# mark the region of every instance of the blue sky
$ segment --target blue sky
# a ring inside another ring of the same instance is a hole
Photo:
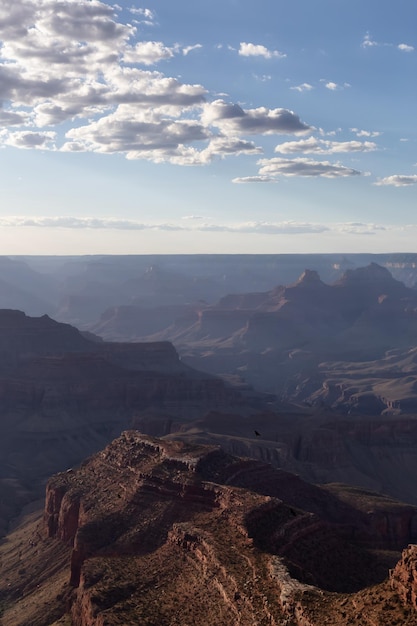
[[[416,123],[417,101],[417,7],[414,0],[257,0],[119,2],[115,4],[93,0],[3,0],[0,7],[0,179],[1,183],[0,242],[4,254],[172,253],[353,252],[417,251],[417,144]]]

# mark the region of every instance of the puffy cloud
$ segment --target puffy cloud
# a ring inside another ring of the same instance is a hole
[[[306,153],[328,154],[354,152],[365,152],[374,151],[378,148],[376,143],[368,141],[363,142],[357,141],[352,141],[340,142],[325,140],[320,140],[314,137],[309,137],[308,139],[296,141],[285,142],[276,146],[274,151],[283,154]]]
[[[252,142],[246,141],[236,137],[215,137],[211,139],[208,148],[204,151],[215,155],[226,156],[224,155],[254,154],[258,154],[262,153],[262,148],[257,146]]]
[[[417,175],[393,175],[380,179],[376,182],[374,184],[378,186],[391,186],[400,187],[409,186],[417,184]]]
[[[126,152],[130,158],[136,158],[145,157],[145,153],[156,150],[165,152],[167,157],[176,155],[179,147],[184,144],[209,139],[209,133],[198,121],[174,119],[160,115],[145,114],[129,104],[118,107],[116,112],[82,127],[74,128],[67,132],[67,138],[83,146],[85,150],[107,153]],[[68,145],[64,148],[68,151]]]
[[[204,124],[217,126],[226,134],[232,133],[261,134],[304,134],[310,131],[311,127],[301,121],[299,117],[292,111],[283,108],[269,109],[265,107],[244,110],[239,105],[221,100],[217,100],[205,105],[202,120]]]
[[[39,133],[40,132],[22,131],[9,133],[5,142],[8,145],[21,148],[32,149],[45,149],[47,146],[50,150],[50,144],[54,143],[56,137],[56,133],[51,131]]]
[[[162,42],[150,41],[145,42],[139,42],[133,47],[127,48],[123,56],[123,59],[126,63],[152,65],[158,63],[159,61],[171,59],[178,48],[170,48],[165,46]]]
[[[245,110],[236,105],[216,101],[210,105],[206,104],[207,91],[201,84],[187,84],[176,78],[137,65],[149,66],[180,54],[184,56],[200,48],[202,44],[166,46],[162,41],[138,41],[137,23],[155,24],[156,16],[152,9],[128,7],[131,17],[138,18],[125,24],[116,16],[121,7],[98,0],[12,0],[0,2],[0,97],[0,128],[9,128],[9,132],[0,132],[0,143],[20,148],[29,147],[70,151],[120,152],[128,158],[141,158],[187,165],[208,163],[214,158],[237,154],[259,154],[262,150],[243,136],[279,133],[302,134],[311,130],[292,110],[261,108]],[[283,56],[278,51],[255,45],[242,43],[240,51],[246,54],[271,58]],[[54,126],[57,134],[49,134]]]
[[[260,166],[259,173],[262,176],[283,176],[292,177],[296,176],[311,177],[319,177],[332,178],[347,177],[361,175],[361,171],[346,167],[338,163],[333,164],[328,161],[317,161],[305,158],[288,159],[280,158],[273,158],[271,159],[262,159],[258,162]]]
[[[410,45],[402,43],[397,46],[397,48],[400,50],[406,52],[413,52],[415,48],[411,45]]]
[[[242,154],[258,154],[263,151],[253,143],[236,137],[226,136],[215,136],[203,125],[196,120],[184,119],[172,119],[163,115],[163,108],[151,114],[137,111],[135,107],[127,105],[118,107],[115,113],[93,122],[90,125],[72,129],[66,133],[69,140],[64,147],[64,151],[92,151],[106,153],[125,152],[128,159],[145,159],[157,162],[169,161],[181,165],[201,165],[211,162],[214,158]],[[201,141],[207,141],[206,147],[200,150],[186,145]]]
[[[276,50],[270,50],[262,45],[244,42],[241,42],[238,52],[239,56],[250,57],[262,57],[266,59],[279,58],[285,58],[286,54],[283,53]]]
[[[325,83],[325,88],[331,91],[339,91],[350,87],[350,84],[348,83],[339,84],[332,81],[328,81],[322,80],[324,81],[320,81]]]

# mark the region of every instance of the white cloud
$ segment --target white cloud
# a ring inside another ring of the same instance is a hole
[[[411,45],[410,45],[402,43],[397,46],[399,50],[406,52],[413,52],[415,48]]]
[[[120,153],[131,159],[143,159],[187,165],[205,164],[217,157],[241,154],[259,154],[262,150],[243,136],[280,133],[301,134],[311,130],[295,113],[282,108],[270,109],[263,107],[245,110],[238,106],[218,101],[207,105],[208,91],[200,84],[188,84],[159,72],[140,67],[171,60],[175,54],[185,56],[200,48],[202,44],[166,46],[162,41],[140,41],[135,23],[122,23],[116,14],[122,8],[96,0],[3,0],[0,4],[0,103],[0,127],[9,130],[0,134],[0,144],[23,148],[29,147],[67,151],[94,151],[104,153]],[[242,42],[241,53],[273,58],[284,56],[277,51]],[[132,7],[129,11],[140,22],[155,23],[156,17],[152,9]]]
[[[262,153],[262,148],[257,146],[252,142],[243,140],[237,137],[229,137],[214,137],[211,139],[206,151],[214,155],[224,156],[230,154],[230,155],[249,154],[258,154]]]
[[[278,181],[274,178],[269,176],[248,176],[246,177],[237,177],[233,179],[232,178],[232,183],[238,184],[255,183],[275,183]]]
[[[351,223],[346,223],[337,225],[335,229],[344,234],[361,235],[374,235],[378,232],[387,230],[387,227],[381,225],[373,224],[368,224],[357,222],[358,223],[353,222]]]
[[[184,56],[186,56],[192,51],[200,49],[203,47],[201,44],[196,44],[188,46],[187,46],[183,48],[182,52]]]
[[[144,23],[148,24],[152,24],[155,22],[156,16],[154,12],[150,9],[146,8],[136,8],[132,7],[128,9],[133,15],[138,16],[145,19]],[[143,24],[143,19],[142,22]]]
[[[184,220],[191,220],[191,225],[171,223],[145,223],[132,220],[89,217],[71,217],[67,216],[51,217],[30,217],[11,216],[7,217],[0,217],[0,227],[14,227],[61,228],[74,230],[87,229],[102,230],[106,229],[115,230],[131,230],[135,231],[152,230],[161,231],[216,232],[266,234],[286,234],[315,233],[327,231],[328,227],[321,224],[287,221],[273,223],[269,222],[250,222],[226,224],[222,223],[212,223],[206,222],[200,223],[203,218],[199,216],[187,216]]]
[[[31,217],[27,216],[6,216],[0,217],[0,228],[11,228],[63,229],[75,231],[79,230],[126,231],[147,231],[195,233],[201,232],[264,235],[296,235],[305,234],[332,233],[346,235],[374,235],[382,231],[389,231],[397,228],[390,225],[380,225],[372,223],[351,222],[339,223],[338,222],[323,224],[315,222],[310,222],[290,220],[271,222],[263,221],[252,221],[237,223],[216,223],[205,221],[204,217],[190,215],[181,219],[182,223],[163,223],[140,222],[135,220],[93,217],[83,217],[61,216],[52,217],[42,216]],[[409,229],[417,228],[417,225],[409,225]]]
[[[139,42],[133,47],[127,48],[123,56],[124,63],[152,65],[164,60],[168,60],[172,58],[177,50],[177,48],[170,48],[165,46],[162,42],[152,41],[148,41],[144,42]]]
[[[324,140],[320,140],[314,137],[310,137],[307,139],[296,141],[285,142],[276,146],[274,151],[283,154],[306,153],[329,154],[355,152],[365,152],[374,151],[378,148],[376,143],[368,141],[363,142],[357,141],[352,141],[340,142]]]
[[[290,87],[291,90],[295,90],[300,92],[309,91],[310,91],[315,88],[310,84],[308,83],[303,83],[297,86]]]
[[[258,162],[260,166],[259,175],[292,177],[296,176],[309,177],[319,177],[332,178],[347,177],[361,175],[361,171],[346,167],[338,163],[333,164],[328,161],[317,161],[305,158],[288,159],[280,158],[273,158],[271,159],[262,159]]]
[[[83,146],[84,150],[106,153],[125,152],[129,158],[149,158],[156,161],[163,161],[182,154],[182,145],[209,139],[211,134],[197,121],[186,119],[175,119],[156,113],[152,114],[130,105],[120,105],[114,113],[84,126],[72,129],[66,133],[66,138]],[[64,149],[68,150],[68,144]]]
[[[373,40],[369,32],[367,32],[364,37],[361,46],[364,48],[375,47],[380,45],[382,45]]]
[[[374,40],[368,32],[365,35],[361,45],[363,48],[378,47],[389,47],[393,48],[394,47],[401,51],[408,52],[412,52],[415,50],[414,46],[405,43],[395,44],[387,42],[378,42]]]
[[[225,233],[263,235],[293,235],[326,233],[348,235],[374,235],[379,232],[389,230],[394,227],[369,223],[353,222],[336,222],[323,224],[316,222],[311,222],[288,220],[273,222],[260,221],[221,223],[208,222],[204,217],[196,215],[182,217],[181,223],[153,222],[142,222],[135,220],[94,217],[78,217],[62,216],[50,217],[38,216],[34,217],[22,216],[6,216],[0,217],[0,228],[26,228],[78,230],[110,231],[114,230],[123,231],[140,231],[198,233]],[[407,228],[417,228],[414,224]]]
[[[374,184],[378,186],[391,186],[400,187],[409,186],[417,184],[417,175],[393,175],[380,179],[376,182]]]
[[[244,42],[241,42],[238,52],[239,56],[250,57],[262,57],[266,59],[279,58],[285,58],[286,54],[283,53],[276,50],[270,50],[262,45]]]
[[[348,83],[339,84],[332,81],[323,81],[321,82],[325,82],[325,86],[328,90],[335,91],[339,91],[350,87],[350,84]]]
[[[376,137],[381,135],[382,133],[378,131],[373,131],[361,130],[357,128],[351,128],[350,130],[355,133],[357,137]]]

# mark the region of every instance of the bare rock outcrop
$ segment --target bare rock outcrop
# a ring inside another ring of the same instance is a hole
[[[417,610],[417,545],[413,544],[407,547],[403,552],[400,560],[390,574],[390,581],[391,587],[399,596],[404,605]]]
[[[156,439],[128,430],[105,449],[83,464],[79,470],[60,473],[48,482],[44,519],[46,534],[72,546],[70,583],[76,589],[71,611],[73,623],[77,626],[127,623],[196,624],[286,624],[318,626],[318,622],[310,619],[310,609],[300,598],[310,594],[319,602],[321,595],[330,591],[356,591],[383,579],[387,572],[385,557],[381,560],[372,548],[393,549],[405,537],[408,543],[414,535],[411,524],[402,526],[401,521],[416,515],[414,508],[400,505],[388,513],[397,519],[391,525],[399,529],[393,547],[392,536],[369,516],[369,509],[379,515],[371,494],[362,493],[360,501],[303,482],[300,478],[253,460],[234,457],[217,448]]]

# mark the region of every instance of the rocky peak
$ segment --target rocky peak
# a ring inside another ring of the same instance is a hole
[[[320,286],[324,284],[321,280],[319,275],[317,271],[313,270],[305,269],[304,271],[298,279],[295,284],[302,287],[309,286]]]
[[[386,286],[391,292],[393,288],[406,290],[406,288],[403,283],[394,279],[389,270],[373,262],[367,266],[355,269],[351,269],[347,270],[335,285],[344,286],[366,285],[375,286]]]

